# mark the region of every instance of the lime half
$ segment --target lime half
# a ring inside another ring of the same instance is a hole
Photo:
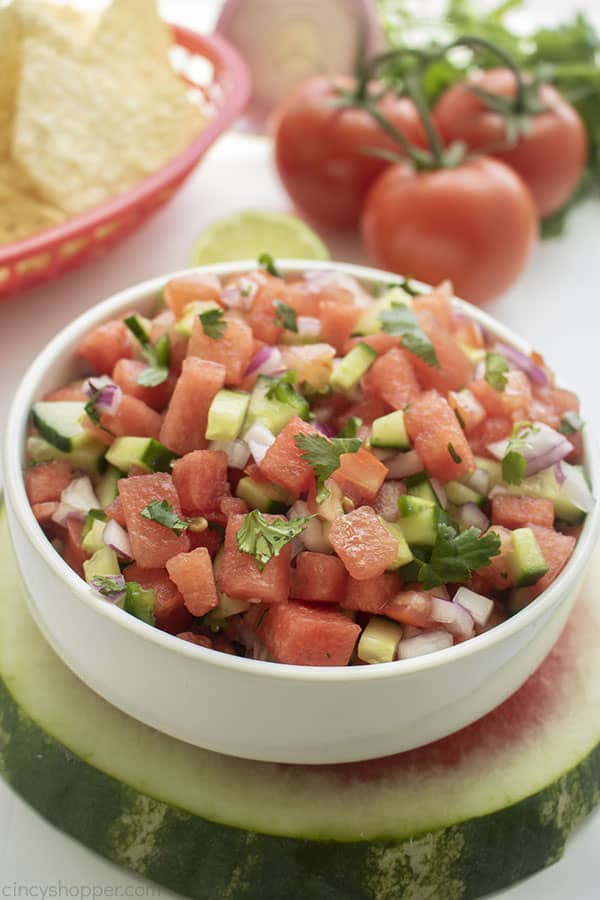
[[[324,260],[330,259],[329,251],[319,236],[302,221],[293,215],[264,211],[244,211],[213,222],[199,234],[193,248],[190,261],[193,266],[230,261],[258,258],[261,253],[268,253],[276,258],[290,258]]]

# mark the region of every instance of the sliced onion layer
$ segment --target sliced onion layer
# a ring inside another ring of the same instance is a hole
[[[453,645],[453,636],[446,630],[436,630],[423,633],[414,637],[404,638],[399,642],[397,650],[397,659],[409,659],[445,649]]]
[[[494,347],[495,351],[504,356],[507,361],[511,363],[526,374],[532,382],[542,386],[547,385],[549,381],[547,374],[540,366],[536,365],[530,357],[517,349],[509,345],[502,342],[496,342]]]
[[[229,468],[244,469],[247,464],[250,457],[250,449],[247,443],[242,440],[235,440],[230,442],[220,441],[212,441],[209,446],[211,450],[220,450],[226,453]]]
[[[526,461],[526,476],[528,477],[553,466],[572,452],[572,445],[564,435],[542,422],[534,422],[529,428],[522,445],[519,446],[518,451]],[[510,442],[508,438],[489,444],[487,448],[497,459],[502,460],[509,449]]]
[[[120,405],[123,394],[121,388],[108,377],[103,376],[99,378],[90,378],[85,382],[84,391],[89,398],[94,400],[94,405],[96,409],[100,414],[107,413],[112,415],[116,413]]]
[[[59,505],[53,514],[52,519],[59,524],[64,525],[69,518],[76,518],[83,520],[90,509],[96,509],[100,507],[99,501],[94,491],[90,478],[86,476],[82,476],[71,481],[69,485],[62,491]]]
[[[282,372],[285,368],[282,358],[281,353],[277,347],[265,347],[258,352],[251,361],[246,371],[246,376],[255,373],[259,375],[273,375]]]
[[[484,627],[488,622],[494,608],[494,604],[491,599],[473,591],[466,587],[462,586],[456,592],[452,601],[466,610],[470,615],[477,626]]]
[[[127,531],[116,521],[111,519],[107,523],[104,529],[103,536],[103,540],[106,546],[115,551],[119,557],[125,560],[132,560],[133,556],[129,537]]]
[[[244,439],[248,446],[253,457],[257,464],[261,463],[268,450],[275,440],[274,434],[263,424],[256,422],[251,427],[245,434]]]
[[[423,471],[423,463],[415,450],[411,450],[406,452],[398,454],[391,459],[384,462],[388,470],[387,479],[398,479],[405,478]]]
[[[489,519],[481,509],[474,503],[469,502],[462,505],[459,512],[459,522],[461,526],[465,528],[474,527],[478,528],[481,532],[485,532],[489,526]]]
[[[436,597],[432,597],[432,610],[431,614],[432,618],[436,623],[444,625],[447,631],[451,634],[461,639],[465,639],[473,635],[474,629],[474,622],[472,617],[468,611],[460,605],[452,601],[443,599]]]

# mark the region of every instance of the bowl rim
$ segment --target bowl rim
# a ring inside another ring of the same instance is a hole
[[[83,234],[111,222],[115,218],[145,202],[147,198],[163,190],[195,166],[216,140],[232,123],[246,106],[250,95],[250,76],[247,66],[233,45],[220,34],[201,34],[177,24],[165,21],[173,36],[173,46],[179,45],[209,60],[214,67],[213,83],[223,88],[223,100],[206,124],[184,149],[136,184],[90,209],[69,217],[65,221],[14,241],[0,247],[0,267],[8,267],[24,258],[50,251],[66,242],[79,238]]]
[[[20,382],[12,402],[6,423],[3,452],[4,483],[8,509],[18,521],[32,548],[72,594],[94,613],[105,617],[143,639],[166,650],[240,674],[305,682],[332,683],[361,681],[407,675],[448,665],[506,640],[543,617],[583,573],[600,534],[600,504],[597,500],[586,519],[570,560],[554,582],[530,605],[488,631],[456,645],[416,658],[355,667],[311,667],[241,658],[192,644],[143,622],[110,603],[100,602],[98,596],[68,565],[56,551],[36,521],[25,491],[23,454],[30,409],[49,370],[59,361],[72,353],[75,345],[90,329],[137,303],[148,303],[157,298],[166,282],[173,278],[193,273],[227,276],[256,268],[256,260],[243,260],[198,267],[189,267],[150,279],[121,291],[100,302],[73,320],[50,341],[31,364]],[[292,259],[279,259],[278,266],[286,277],[310,270],[333,270],[347,274],[368,285],[397,281],[399,276],[383,270],[350,263]],[[526,353],[530,353],[531,347],[504,325],[479,308],[453,297],[454,307],[499,339]],[[583,431],[585,468],[594,486],[600,484],[600,462],[595,443],[587,428]],[[427,292],[432,287],[413,279],[415,285]]]

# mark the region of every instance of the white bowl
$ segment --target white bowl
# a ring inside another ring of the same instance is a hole
[[[480,718],[518,689],[545,657],[561,631],[574,602],[600,528],[599,504],[589,513],[571,560],[550,588],[523,611],[484,634],[453,647],[416,659],[362,667],[308,668],[244,659],[196,646],[151,627],[100,599],[59,556],[36,522],[27,499],[23,481],[24,445],[31,404],[45,392],[81,374],[73,355],[78,342],[91,328],[131,308],[149,311],[167,278],[162,277],[128,289],[89,310],[60,332],[33,363],[18,388],[7,422],[4,458],[7,509],[14,546],[35,619],[57,654],[86,684],[111,703],[137,719],[179,739],[226,754],[260,760],[309,764],[355,761],[411,749],[440,738]],[[334,267],[367,283],[394,280],[397,276],[366,267],[294,260],[279,263],[285,274]],[[471,305],[456,300],[457,307],[503,341],[527,352],[528,346],[499,323]],[[598,463],[586,428],[584,441],[586,466],[596,491],[600,480]],[[204,267],[203,271],[225,276],[255,266],[254,261]]]

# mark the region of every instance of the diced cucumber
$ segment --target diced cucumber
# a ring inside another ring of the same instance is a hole
[[[412,300],[409,294],[399,286],[388,289],[377,301],[369,303],[362,313],[354,329],[354,334],[359,335],[368,335],[382,331],[382,324],[379,318],[379,314],[385,310],[391,309],[393,304],[401,304],[407,306],[412,306]]]
[[[295,415],[307,420],[310,409],[309,405],[305,398],[292,389],[286,392],[286,398],[285,402],[274,396],[267,396],[276,386],[279,379],[266,376],[260,376],[251,395],[248,410],[243,425],[242,431],[244,435],[255,422],[259,422],[267,427],[276,436]]]
[[[353,388],[367,371],[376,359],[378,353],[365,343],[360,342],[345,356],[334,370],[330,379],[330,384],[334,390],[347,392]]]
[[[121,477],[121,472],[116,468],[112,466],[108,466],[107,470],[100,478],[96,487],[96,494],[102,507],[108,506],[118,496],[118,481]]]
[[[409,449],[410,445],[405,425],[403,410],[398,410],[373,420],[371,428],[372,428],[370,442],[373,447],[390,448],[397,448],[401,450],[405,450]]]
[[[512,547],[507,556],[506,562],[516,587],[524,587],[534,584],[549,570],[535,536],[531,528],[526,527],[513,530],[512,535]]]
[[[357,648],[357,656],[365,662],[373,664],[389,662],[395,658],[397,646],[402,636],[402,629],[399,624],[383,617],[373,616],[363,630]]]
[[[142,587],[136,582],[128,582],[127,587],[124,604],[124,610],[144,622],[151,625],[155,625],[156,592],[153,588],[146,589]]]
[[[430,547],[434,545],[437,536],[438,506],[434,502],[407,494],[399,497],[398,504],[401,517],[398,524],[408,544],[412,547],[413,545]]]
[[[267,513],[279,513],[286,512],[293,500],[284,489],[273,484],[259,482],[247,476],[239,480],[236,490],[236,496],[246,501],[249,507]]]
[[[240,432],[249,406],[250,396],[247,392],[222,389],[215,396],[209,408],[207,426],[205,436],[207,440],[218,440],[228,442],[236,439]]]
[[[127,473],[133,465],[149,472],[170,472],[171,464],[179,456],[153,438],[139,437],[121,437],[116,439],[106,453],[106,460],[122,472]]]
[[[585,518],[585,513],[571,501],[566,492],[563,485],[558,483],[553,468],[549,468],[525,479],[518,485],[509,484],[502,482],[502,486],[511,494],[550,499],[553,503],[556,517],[571,524],[577,524]],[[577,469],[581,474],[584,478],[582,467],[571,466],[563,461],[561,464],[565,473],[572,469]]]
[[[80,422],[85,415],[85,403],[77,401],[41,401],[34,404],[32,408],[32,419],[41,436],[58,449],[66,453],[70,453],[89,440],[90,435]]]
[[[192,333],[195,321],[199,315],[212,309],[221,309],[220,305],[214,301],[193,301],[185,306],[181,318],[175,323],[174,330],[178,335],[189,338]]]
[[[87,517],[85,522],[81,540],[81,547],[91,554],[93,554],[100,550],[105,546],[103,538],[104,532],[106,525],[106,515],[100,510],[91,510]]]
[[[449,502],[458,506],[468,503],[473,503],[480,507],[482,506],[486,498],[469,487],[458,481],[450,481],[444,485],[444,489]]]
[[[103,469],[106,446],[97,441],[88,433],[88,438],[86,442],[82,442],[76,449],[68,453],[60,450],[43,438],[32,436],[27,439],[27,453],[30,460],[34,463],[56,460],[66,460],[76,469],[92,474],[96,474]]]
[[[410,563],[415,558],[408,544],[406,538],[402,529],[398,523],[388,522],[380,517],[381,523],[397,542],[398,546],[396,558],[394,562],[389,568],[389,570],[396,570]]]
[[[514,588],[509,592],[507,602],[507,609],[510,614],[514,614],[523,609],[531,603],[532,599],[530,594],[526,587],[517,587],[519,588]]]
[[[86,581],[90,583],[95,576],[120,575],[120,569],[117,555],[115,551],[105,546],[103,546],[94,553],[91,558],[83,562],[83,568]]]
[[[423,499],[438,506],[440,505],[438,498],[428,478],[424,478],[413,484],[407,488],[407,493],[412,497]]]
[[[218,594],[219,600],[218,605],[203,617],[203,623],[212,629],[217,630],[224,625],[227,618],[246,612],[251,604],[247,601],[233,598],[223,592],[219,591]]]
[[[480,469],[486,472],[488,476],[488,492],[502,482],[502,468],[501,463],[496,460],[489,459],[484,457],[475,456],[476,469]],[[473,473],[469,473],[459,480],[463,483],[468,484]]]

